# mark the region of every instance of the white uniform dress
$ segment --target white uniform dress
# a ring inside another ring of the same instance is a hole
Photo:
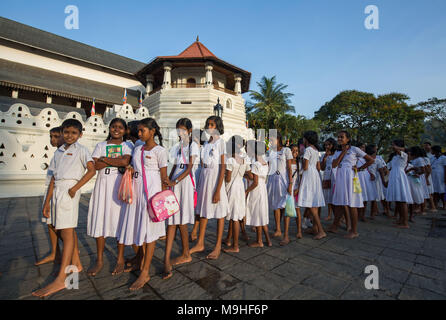
[[[78,216],[79,202],[81,194],[80,190],[77,191],[74,198],[71,198],[68,192],[70,188],[77,184],[80,179],[84,176],[88,162],[93,162],[90,153],[86,147],[77,142],[65,149],[65,144],[56,150],[52,163],[49,168],[53,173],[55,180],[55,184],[53,192],[52,207],[51,211],[53,224],[56,230],[76,228],[78,223]]]
[[[258,176],[258,184],[255,189],[248,193],[246,205],[246,223],[247,225],[256,227],[265,226],[269,224],[268,192],[267,191],[266,180],[268,173],[268,164],[262,165],[258,160],[251,165],[251,172]]]
[[[378,197],[376,184],[377,174],[377,166],[376,162],[375,162],[364,170],[358,171],[358,175],[362,189],[362,194],[364,202],[372,201],[376,201]],[[359,158],[357,164],[357,169],[364,165],[367,161],[363,158]],[[371,174],[375,175],[375,180],[371,181]]]
[[[429,199],[430,197],[430,195],[426,180],[425,175],[424,173],[419,176],[421,185],[422,187],[423,195],[424,199]],[[412,165],[417,168],[424,168],[426,165],[424,158],[420,157],[418,157],[412,161]]]
[[[413,204],[413,199],[411,193],[407,176],[405,170],[407,163],[408,159],[408,155],[402,151],[400,155],[396,154],[392,159],[390,163],[391,164],[391,168],[389,176],[388,186],[386,196],[386,201],[391,202],[405,202],[409,204]]]
[[[103,237],[117,237],[119,220],[123,203],[118,197],[118,193],[122,178],[122,174],[119,172],[117,167],[107,167],[99,170],[92,195],[90,199],[88,212],[87,225],[87,234],[92,237],[96,238]],[[109,157],[113,157],[127,155],[132,155],[132,146],[128,142],[124,142],[119,145],[109,144],[105,141],[97,144],[92,154],[92,158]]]
[[[411,171],[407,173],[410,189],[413,201],[413,203],[417,204],[421,204],[425,202],[424,196],[424,192],[420,177],[413,171]],[[414,168],[414,167],[412,163],[408,163],[407,168],[406,166],[406,171],[411,169]]]
[[[333,205],[338,206],[348,206],[354,208],[364,208],[362,193],[354,193],[353,180],[355,174],[353,168],[356,164],[359,158],[363,157],[367,154],[357,147],[351,146],[344,156],[341,162],[336,169],[335,183],[333,193]],[[341,151],[337,151],[334,155],[334,161],[341,155]]]
[[[444,175],[445,171],[446,161],[446,156],[443,156],[443,155],[438,158],[434,156],[431,161],[432,171],[432,177],[434,188],[434,193],[437,193],[442,194],[446,192],[445,179]]]
[[[377,171],[376,172],[376,177],[377,197],[377,201],[385,200],[385,190],[384,183],[379,172],[379,169],[386,167],[386,163],[382,157],[377,155],[375,159],[376,167]]]
[[[224,218],[227,216],[229,209],[227,195],[225,189],[225,183],[224,178],[220,191],[220,200],[217,204],[212,203],[212,200],[217,187],[217,184],[220,172],[220,164],[221,156],[225,154],[225,141],[221,138],[211,143],[207,142],[204,144],[201,155],[203,165],[200,176],[200,186],[198,190],[198,197],[197,212],[199,212],[201,217],[209,219],[219,219]]]
[[[239,221],[245,218],[246,210],[245,187],[243,177],[246,171],[250,171],[250,166],[244,162],[247,158],[242,158],[244,163],[238,163],[235,158],[231,157],[226,160],[226,170],[231,171],[231,180],[226,186],[226,191],[228,198],[229,212],[226,218],[228,220]]]
[[[292,160],[293,158],[292,153],[290,149],[284,146],[279,152],[275,151],[271,151],[268,158],[269,164],[269,169],[267,185],[269,205],[270,210],[273,210],[285,208],[288,191],[288,184],[289,184],[286,164],[287,160]]]
[[[325,170],[323,171],[322,180],[323,181],[330,181],[331,185],[331,187],[327,189],[323,189],[323,193],[325,202],[326,204],[330,204],[332,203],[333,191],[332,170],[333,155],[329,155],[326,160],[325,164],[326,164]],[[322,156],[320,160],[321,164],[322,162],[324,157]]]
[[[305,208],[312,208],[321,207],[325,206],[325,202],[322,189],[322,183],[320,175],[317,169],[317,164],[319,161],[319,152],[312,147],[307,147],[305,151],[303,159],[308,161],[308,169],[303,172],[301,181],[300,186],[298,200],[298,206]]]
[[[42,208],[44,204],[45,204],[47,192],[48,192],[48,188],[50,184],[53,174],[53,172],[49,169],[53,167],[54,167],[54,157],[53,157],[50,162],[50,166],[48,167],[47,172],[45,183],[45,193],[43,197],[43,199]],[[52,199],[50,199],[50,217],[48,218],[46,218],[42,216],[42,222],[48,225],[53,225],[53,213],[51,212],[52,210]]]
[[[202,167],[201,162],[201,155],[203,147],[201,146],[199,146],[199,155],[195,161],[194,167],[196,167],[195,173],[194,176],[196,185],[196,189],[198,193],[198,191],[200,187],[200,179]],[[198,208],[198,204],[194,211],[196,216],[200,214],[197,208]]]
[[[188,176],[181,180],[178,184],[174,186],[173,190],[180,205],[180,212],[168,218],[168,225],[179,225],[194,224],[195,219],[194,196],[194,187],[190,173]],[[199,148],[196,142],[192,142],[190,146],[186,145],[182,147],[182,152],[181,154],[180,144],[176,145],[175,152],[176,157],[175,161],[176,169],[172,177],[173,182],[175,180],[186,170],[190,155],[197,157],[194,159],[199,159]],[[195,177],[195,173],[197,165],[195,160],[191,173],[196,186]]]
[[[434,192],[434,190],[432,178],[432,174],[429,174],[428,178],[426,180],[428,183],[427,187],[428,187],[429,196],[430,194],[431,196]],[[431,165],[429,157],[424,157],[425,164],[426,166],[430,166]]]
[[[144,150],[144,165],[146,176],[148,195],[147,197],[145,193],[142,172],[141,155],[142,145],[134,148],[132,160],[132,165],[135,171],[133,181],[133,191],[135,198],[132,204],[124,204],[122,208],[123,212],[121,218],[118,229],[118,238],[120,244],[141,246],[145,243],[150,243],[165,235],[165,222],[152,222],[148,210],[148,200],[146,200],[162,190],[160,169],[168,166],[168,155],[166,149],[161,146],[156,146],[149,151]]]

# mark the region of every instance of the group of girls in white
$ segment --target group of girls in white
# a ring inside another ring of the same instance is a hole
[[[436,147],[431,149],[434,153],[430,159],[421,148],[413,147],[406,154],[403,141],[395,140],[392,145],[393,153],[387,165],[377,154],[376,145],[353,146],[350,135],[347,131],[338,132],[337,141],[331,138],[324,142],[325,152],[321,157],[318,149],[319,141],[317,132],[305,131],[301,145],[283,146],[280,133],[270,139],[268,156],[265,142],[251,140],[246,142],[239,136],[233,136],[226,143],[221,137],[224,133],[223,120],[217,116],[211,116],[206,120],[204,132],[208,140],[201,144],[201,130],[193,130],[192,123],[188,118],[179,119],[176,124],[179,141],[169,154],[174,158],[172,169],[168,172],[169,153],[162,145],[163,139],[157,122],[150,118],[128,124],[123,120],[118,118],[111,121],[107,140],[98,144],[91,156],[98,174],[89,205],[87,234],[97,240],[97,262],[87,273],[93,277],[102,270],[105,241],[107,237],[115,238],[118,251],[117,263],[113,271],[113,275],[140,269],[139,278],[131,285],[130,290],[141,289],[150,279],[149,273],[157,239],[166,240],[163,279],[170,279],[174,266],[191,262],[193,253],[205,251],[206,228],[209,220],[217,220],[216,243],[212,251],[207,255],[207,259],[218,259],[222,251],[234,253],[239,252],[239,235],[248,241],[247,227],[253,228],[257,235],[255,241],[249,242],[249,247],[260,247],[273,245],[268,230],[270,212],[274,212],[275,229],[272,237],[280,237],[282,246],[289,244],[289,226],[292,217],[296,219],[297,230],[296,237],[300,240],[304,227],[317,241],[326,237],[321,221],[321,207],[329,206],[327,220],[334,216],[333,223],[327,231],[335,233],[343,222],[346,226],[348,239],[358,237],[358,219],[365,221],[365,207],[371,202],[371,219],[378,213],[378,202],[382,201],[385,212],[389,216],[389,203],[395,202],[398,228],[409,228],[408,210],[411,214],[424,211],[426,199],[433,210],[440,199],[444,201],[446,159]],[[168,188],[172,189],[180,205],[180,211],[164,222],[153,222],[147,205],[152,196]],[[133,201],[126,203],[117,198],[124,170],[132,170]],[[179,228],[183,252],[177,257],[171,258],[173,243]],[[295,214],[291,216],[283,214],[289,197],[294,197]],[[124,257],[125,246],[133,246],[135,257],[126,261]],[[225,220],[229,221],[227,237],[223,240]],[[188,225],[194,225],[190,235]],[[284,233],[280,226],[283,219]]]

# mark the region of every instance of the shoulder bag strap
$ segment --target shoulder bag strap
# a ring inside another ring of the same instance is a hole
[[[184,163],[186,164],[185,156],[184,155],[183,151],[182,144],[180,144],[180,148],[182,157]],[[192,173],[192,170],[191,170],[189,175],[190,175],[191,180],[193,185],[193,188],[196,189],[195,184]],[[190,151],[189,152],[190,154]],[[193,164],[192,165],[193,167]]]
[[[145,173],[144,158],[144,146],[142,146],[141,151],[141,162],[143,182],[144,190],[145,194],[147,198],[147,201],[149,201],[147,185],[146,177]]]

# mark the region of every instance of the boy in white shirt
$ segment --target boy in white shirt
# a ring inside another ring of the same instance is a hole
[[[68,272],[74,271],[78,272],[82,271],[77,244],[77,238],[75,234],[75,230],[78,222],[78,213],[81,187],[85,185],[96,173],[93,160],[90,153],[86,147],[77,142],[82,136],[83,126],[77,119],[68,119],[63,122],[62,127],[63,138],[65,143],[55,152],[53,161],[49,169],[53,174],[49,187],[43,210],[44,217],[49,218],[51,212],[54,214],[53,221],[56,231],[60,233],[63,245],[61,268],[57,277],[53,282],[44,288],[33,292],[33,296],[44,297],[65,289],[65,280]],[[53,202],[51,211],[50,209],[50,198]]]

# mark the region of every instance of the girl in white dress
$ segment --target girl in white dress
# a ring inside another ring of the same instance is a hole
[[[141,288],[150,280],[149,271],[157,240],[161,237],[165,236],[165,222],[152,222],[148,210],[148,201],[154,195],[168,188],[163,182],[167,177],[168,156],[167,151],[162,145],[162,137],[159,126],[153,118],[146,118],[141,120],[138,126],[138,134],[140,139],[144,144],[135,148],[133,153],[132,162],[132,167],[134,168],[133,189],[135,200],[130,204],[124,204],[120,224],[120,230],[118,236],[120,244],[143,246],[144,255],[140,274],[137,280],[131,285],[130,290],[137,290]],[[145,191],[142,173],[142,164],[141,157],[143,157],[145,174],[147,183],[147,195]],[[158,137],[159,145],[155,142],[155,136]]]
[[[382,206],[384,210],[383,214],[387,216],[388,217],[390,217],[389,207],[387,202],[385,200],[385,188],[384,183],[389,172],[387,169],[386,163],[383,158],[379,155],[376,155],[375,160],[375,161],[377,165],[377,201],[380,201]],[[377,148],[375,145],[375,155],[377,152]]]
[[[393,140],[392,147],[395,154],[391,161],[391,169],[387,186],[386,199],[389,202],[396,202],[395,213],[400,215],[400,219],[397,224],[397,228],[409,228],[408,221],[408,204],[412,204],[413,202],[408,180],[405,170],[409,156],[404,151],[404,140]]]
[[[328,214],[325,220],[328,221],[332,219],[333,207],[332,203],[333,189],[332,179],[333,173],[332,166],[333,158],[337,145],[336,141],[332,138],[328,138],[324,143],[325,153],[321,160],[321,170],[323,171],[322,182],[323,191],[325,203],[327,204],[328,208]]]
[[[200,183],[200,178],[202,167],[200,156],[202,151],[204,142],[205,135],[203,130],[195,129],[194,128],[192,135],[192,139],[199,147],[199,157],[197,157],[195,165],[196,169],[195,172],[195,176],[196,188],[198,191]],[[197,238],[197,233],[199,228],[200,214],[197,210],[197,206],[195,209],[195,216],[194,225],[192,230],[190,234],[190,240],[194,242]]]
[[[129,165],[133,149],[131,145],[126,141],[127,124],[123,119],[115,118],[110,122],[109,129],[109,135],[106,141],[97,144],[91,156],[95,162],[95,168],[98,172],[95,186],[90,199],[87,222],[87,234],[96,239],[97,251],[97,256],[96,265],[86,272],[91,276],[95,276],[103,269],[103,254],[105,246],[105,239],[108,237],[117,238],[119,222],[123,203],[118,197],[118,193],[120,186],[123,173],[119,167],[124,169]],[[118,246],[118,250],[122,254],[118,254],[118,260],[113,274],[123,273],[124,269],[124,246]]]
[[[217,116],[211,116],[206,120],[205,127],[206,132],[212,137],[204,144],[201,156],[203,166],[200,177],[200,185],[198,191],[198,198],[197,209],[200,213],[200,230],[197,244],[191,249],[190,253],[201,252],[205,250],[204,241],[208,219],[217,219],[217,241],[214,249],[206,258],[214,260],[220,256],[224,226],[224,220],[229,211],[227,193],[226,195],[224,178],[225,172],[225,142],[220,136],[225,133],[222,119]]]
[[[442,210],[445,210],[445,198],[444,200],[446,189],[446,156],[442,155],[440,146],[435,146],[431,148],[434,155],[431,160],[432,174],[432,179],[434,187],[434,202],[437,208],[439,207],[438,202],[441,200],[443,204]]]
[[[419,166],[414,165],[419,155],[419,150],[413,147],[409,150],[408,154],[409,160],[405,170],[406,174],[408,178],[409,185],[413,201],[413,204],[409,204],[409,221],[413,222],[412,218],[414,213],[420,213],[420,205],[424,203],[425,199],[424,198],[424,191],[421,182],[420,174],[422,171]]]
[[[303,159],[302,167],[303,171],[302,178],[300,184],[298,196],[298,206],[309,209],[312,215],[314,232],[315,232],[314,240],[319,240],[326,237],[326,234],[323,229],[318,212],[318,208],[325,206],[325,203],[323,195],[321,178],[319,173],[320,169],[319,153],[316,147],[318,140],[318,136],[316,132],[312,131],[308,131],[304,133],[304,143],[306,147]]]
[[[276,227],[273,237],[278,237],[282,236],[280,223],[286,203],[287,194],[292,194],[292,182],[291,161],[293,157],[289,148],[283,147],[281,134],[277,131],[277,137],[270,136],[270,140],[271,146],[268,158],[269,165],[269,169],[267,185],[269,205],[270,210],[274,210],[274,215]]]
[[[268,233],[269,213],[266,180],[268,173],[268,163],[265,161],[264,156],[266,150],[266,146],[264,142],[256,141],[254,153],[256,161],[251,166],[251,171],[250,176],[252,177],[252,181],[247,189],[245,193],[246,200],[246,224],[250,226],[256,227],[257,237],[257,241],[248,245],[251,247],[263,247],[262,230],[268,246],[273,246]]]
[[[292,171],[293,191],[293,195],[295,199],[296,222],[297,230],[297,236],[296,234],[297,239],[302,239],[301,212],[300,208],[298,205],[298,196],[300,181],[300,177],[301,165],[299,159],[299,147],[296,143],[290,146],[293,157],[291,165]],[[289,237],[289,226],[291,218],[285,215],[284,222],[284,236],[280,244],[282,246],[286,245],[290,242]]]
[[[434,190],[432,178],[432,168],[431,166],[430,159],[427,155],[426,151],[424,149],[420,149],[422,150],[422,156],[425,162],[425,176],[428,189],[429,197],[428,201],[429,203],[430,208],[429,212],[437,212],[434,202],[433,198]]]
[[[249,164],[246,160],[249,157],[243,156],[241,148],[245,145],[243,138],[239,136],[234,136],[228,141],[227,148],[226,173],[225,177],[226,187],[226,191],[228,198],[229,212],[226,218],[229,221],[228,236],[226,243],[229,247],[228,249],[224,249],[225,252],[239,252],[239,241],[240,223],[245,218],[246,210],[245,188],[243,178],[246,172],[251,171]]]
[[[430,197],[429,191],[425,174],[426,170],[426,165],[425,161],[423,157],[423,149],[418,146],[410,148],[411,164],[415,169],[415,173],[419,179],[419,183],[422,194],[423,201],[420,203],[413,199],[418,208],[417,213],[421,213],[422,215],[426,215],[425,208],[425,201],[429,199]]]
[[[169,279],[172,275],[172,266],[179,265],[191,262],[192,258],[189,251],[189,243],[188,224],[194,224],[195,220],[194,194],[196,186],[195,179],[196,159],[199,158],[199,147],[192,139],[191,135],[192,131],[192,122],[187,118],[182,118],[177,121],[176,125],[177,133],[180,139],[179,143],[174,149],[175,161],[169,177],[165,182],[166,185],[172,188],[180,205],[180,212],[172,216],[168,220],[168,224],[165,253],[165,267],[163,279]],[[177,228],[179,228],[181,237],[183,251],[181,256],[171,261],[170,258],[173,244]]]
[[[358,148],[350,145],[351,141],[351,135],[346,131],[340,131],[338,134],[338,144],[342,149],[334,154],[333,168],[336,168],[336,183],[334,187],[333,200],[333,204],[335,207],[335,218],[333,223],[328,231],[331,232],[336,233],[341,218],[346,207],[348,207],[347,213],[350,219],[350,230],[346,238],[352,239],[359,236],[357,229],[358,215],[357,208],[363,208],[363,203],[362,194],[354,192],[354,184],[353,180],[355,176],[354,168],[356,167],[359,158],[365,158],[366,163],[358,168],[357,169],[361,170],[366,168],[372,164],[374,160],[364,152]]]
[[[362,193],[364,204],[364,208],[359,208],[358,210],[359,220],[366,222],[365,213],[367,208],[367,204],[370,203],[371,205],[371,213],[370,217],[373,221],[375,215],[377,214],[377,205],[376,200],[378,197],[376,183],[377,170],[377,166],[376,162],[375,162],[365,169],[361,170],[358,170],[358,175],[361,185],[362,189]],[[365,149],[359,148],[367,153],[371,158],[375,160],[376,156],[375,151],[375,145],[368,145]],[[364,158],[360,158],[357,163],[357,167],[363,166],[366,161]]]

